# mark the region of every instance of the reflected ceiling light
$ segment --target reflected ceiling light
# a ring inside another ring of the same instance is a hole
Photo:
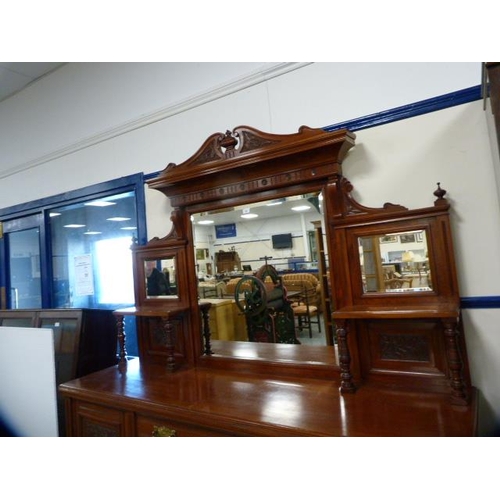
[[[87,235],[93,235],[102,234],[102,232],[98,231],[87,231],[82,234]]]
[[[126,227],[122,227],[119,229],[124,230],[135,230],[138,228],[134,226],[124,226]]]
[[[61,215],[61,213],[55,212],[50,212],[49,215],[51,217],[56,217]]]
[[[119,222],[132,220],[131,219],[130,217],[110,217],[112,218],[107,218],[106,220],[111,221],[115,221]]]
[[[272,206],[281,205],[283,203],[284,199],[277,199],[279,200],[274,200],[266,204],[266,206]]]
[[[243,208],[241,218],[250,219],[259,217],[258,216],[258,214],[250,212],[250,208]]]
[[[198,224],[203,225],[209,225],[214,223],[214,221],[212,220],[202,220],[198,221]]]
[[[63,226],[66,228],[81,228],[86,226],[83,224],[68,224]]]
[[[116,205],[116,203],[102,200],[94,200],[96,201],[92,201],[84,203],[85,206],[89,206],[104,207],[114,205]]]
[[[311,206],[307,205],[299,205],[297,206],[291,207],[291,210],[301,212],[301,211],[305,211],[310,210]]]

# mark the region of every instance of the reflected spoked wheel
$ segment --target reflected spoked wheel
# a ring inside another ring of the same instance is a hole
[[[237,307],[247,316],[256,316],[261,314],[267,310],[267,292],[262,282],[253,276],[245,276],[236,284],[234,295]]]

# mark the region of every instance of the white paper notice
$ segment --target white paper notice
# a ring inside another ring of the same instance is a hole
[[[94,293],[93,274],[91,254],[87,254],[74,257],[75,273],[75,296],[86,296],[95,294]]]

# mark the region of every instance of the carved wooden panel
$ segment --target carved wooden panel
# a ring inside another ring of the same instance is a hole
[[[394,382],[393,374],[397,374],[398,379],[403,373],[411,379],[424,379],[429,381],[429,385],[443,386],[449,392],[448,372],[441,324],[440,320],[412,320],[383,320],[360,322],[358,336],[363,370],[362,377],[367,380]]]
[[[186,334],[185,323],[180,319],[171,319],[172,329],[172,339],[168,338],[161,318],[157,317],[142,317],[138,319],[138,330],[139,334],[138,341],[140,358],[147,362],[162,363],[166,363],[169,355],[169,342],[173,340],[173,352],[176,359],[176,365],[182,365],[186,359]]]
[[[76,402],[75,406],[74,415],[76,431],[77,435],[88,437],[116,437],[125,436],[128,431],[126,424],[126,413],[113,409],[93,404],[82,402]]]
[[[380,358],[386,360],[419,361],[430,362],[430,353],[428,340],[425,336],[406,334],[380,334],[379,337]]]

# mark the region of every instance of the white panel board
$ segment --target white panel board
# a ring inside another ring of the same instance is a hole
[[[0,327],[0,420],[15,436],[30,437],[58,437],[56,386],[53,331],[47,328]]]

